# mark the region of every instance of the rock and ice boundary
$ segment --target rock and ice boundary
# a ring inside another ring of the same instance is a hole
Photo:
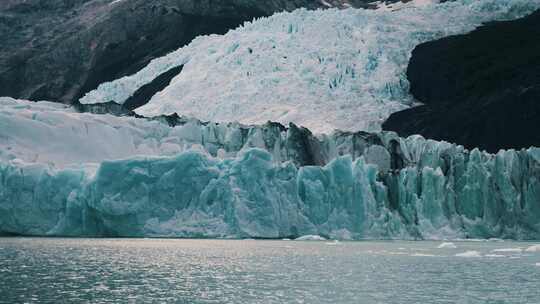
[[[29,102],[0,98],[0,234],[74,236],[237,237],[266,238],[292,238],[308,234],[340,239],[398,239],[491,238],[540,239],[540,149],[501,151],[494,155],[416,136],[401,139],[393,133],[337,133],[316,137],[307,130],[292,125],[288,128],[272,123],[261,126],[227,125],[177,119],[173,127],[159,121],[104,115],[82,114],[58,104]]]
[[[199,36],[189,45],[154,60],[137,73],[103,84],[80,99],[80,104],[92,104],[112,102],[129,105],[133,99],[138,99],[137,104],[149,103],[135,109],[135,113],[148,117],[174,113],[215,122],[227,122],[236,121],[247,124],[263,124],[268,120],[286,124],[292,122],[306,127],[316,133],[330,133],[336,129],[344,131],[379,131],[383,122],[390,114],[410,107],[414,103],[406,73],[411,51],[420,43],[452,35],[467,33],[485,22],[514,19],[528,15],[540,7],[540,0],[457,0],[435,5],[433,1],[408,1],[406,6],[375,10],[356,9],[315,11],[299,10],[289,13],[282,13],[248,22],[224,35]],[[142,91],[172,69],[183,68],[162,90],[139,100]]]

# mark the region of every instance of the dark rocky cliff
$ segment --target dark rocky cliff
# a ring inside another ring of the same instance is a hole
[[[469,148],[477,147],[494,153],[500,149],[521,148],[532,146],[540,146],[540,78],[540,10],[533,14],[519,20],[486,24],[469,34],[445,38],[418,46],[413,52],[407,74],[410,81],[412,94],[425,105],[393,114],[383,125],[384,129],[398,132],[400,136],[419,134],[429,138],[454,142]]]

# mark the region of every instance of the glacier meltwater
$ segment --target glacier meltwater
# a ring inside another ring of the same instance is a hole
[[[392,133],[337,132],[318,136],[292,124],[287,127],[274,123],[256,126],[208,123],[179,118],[147,119],[78,113],[62,105],[44,102],[35,103],[0,97],[0,232],[6,234],[71,236],[253,237],[260,238],[290,238],[310,234],[339,239],[366,239],[373,238],[396,239],[491,238],[540,239],[540,148],[504,151],[494,155],[442,142],[426,140],[419,136],[400,138]]]
[[[488,21],[514,19],[530,13],[540,7],[540,0],[459,0],[418,7],[406,5],[393,9],[368,10],[358,9],[309,11],[299,10],[256,20],[226,34],[198,37],[190,45],[155,60],[136,74],[103,84],[80,100],[83,105],[113,101],[122,105],[140,89],[173,68],[183,66],[182,70],[164,90],[153,95],[147,104],[135,110],[139,115],[150,116],[177,113],[184,116],[193,116],[205,121],[224,122],[236,121],[248,124],[262,124],[270,120],[286,124],[290,122],[306,127],[317,133],[329,133],[336,129],[347,131],[379,131],[382,123],[391,113],[410,107],[415,102],[410,95],[406,71],[411,51],[420,43],[450,35],[465,33]],[[412,1],[411,3],[436,1]]]

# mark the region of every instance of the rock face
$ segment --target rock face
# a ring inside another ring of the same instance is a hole
[[[421,134],[426,137],[439,140],[444,140],[461,144],[468,148],[478,147],[494,153],[500,149],[521,148],[540,145],[540,97],[540,10],[529,16],[515,21],[491,23],[481,27],[469,34],[446,38],[420,45],[414,50],[407,73],[413,95],[425,105],[393,114],[383,125],[384,129],[398,132],[402,136]]]
[[[230,1],[166,0],[4,0],[0,4],[0,36],[2,40],[0,47],[0,95],[33,100],[52,100],[70,104],[101,83],[134,73],[143,67],[152,59],[163,55],[188,43],[196,36],[213,33],[221,34],[247,20],[285,10],[291,10],[302,7],[313,9],[328,6],[317,0],[274,0],[268,1],[236,0]],[[346,1],[330,1],[330,5],[343,6]],[[356,5],[362,5],[365,1],[352,1]]]

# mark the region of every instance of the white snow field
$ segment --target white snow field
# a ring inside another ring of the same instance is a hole
[[[142,119],[78,113],[62,105],[45,102],[35,103],[0,97],[0,234],[98,236],[238,237],[296,238],[307,234],[336,239],[433,239],[488,238],[540,239],[540,148],[502,151],[494,155],[416,136],[401,139],[393,133],[336,133],[318,138],[312,137],[307,130],[270,124],[262,126],[243,126],[236,124],[202,124],[195,120],[172,128],[161,122]]]
[[[183,71],[171,81],[170,85],[153,96],[149,103],[136,110],[139,115],[152,116],[176,112],[183,116],[191,116],[205,121],[222,122],[236,121],[248,124],[261,124],[270,120],[283,123],[293,122],[317,133],[329,133],[335,129],[350,131],[376,131],[391,113],[410,107],[414,102],[408,92],[409,86],[405,73],[410,54],[414,47],[423,42],[450,35],[468,32],[487,21],[511,19],[523,16],[540,7],[540,0],[460,0],[435,5],[427,1],[417,1],[391,9],[385,7],[378,10],[349,9],[343,10],[334,9],[314,11],[298,10],[291,13],[281,13],[246,23],[241,27],[224,35],[213,35],[196,38],[191,44],[154,61],[136,74],[103,84],[79,100],[84,104],[101,103],[111,101],[122,104],[140,88],[171,68],[184,65]]]

